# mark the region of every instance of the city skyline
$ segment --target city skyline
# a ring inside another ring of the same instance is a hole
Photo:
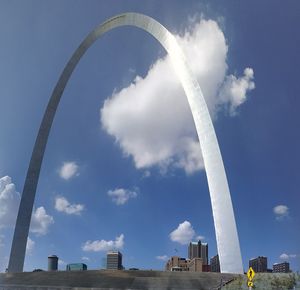
[[[154,40],[140,32],[125,28],[113,32],[97,43],[84,58],[71,80],[51,133],[42,169],[25,267],[28,270],[39,267],[43,261],[42,252],[57,253],[64,263],[71,263],[72,251],[82,261],[88,260],[95,269],[109,247],[119,248],[128,259],[124,264],[143,268],[163,268],[164,260],[176,250],[182,255],[186,243],[201,235],[210,246],[210,257],[217,253],[208,189],[201,161],[194,157],[195,131],[183,110],[182,128],[171,128],[171,134],[157,141],[165,133],[174,117],[165,115],[166,124],[155,136],[150,134],[158,123],[148,121],[147,114],[161,116],[154,102],[149,110],[145,110],[145,93],[150,86],[159,97],[168,91],[155,80],[168,76],[165,53]],[[274,70],[264,70],[265,63],[272,64],[276,61],[261,58],[270,43],[246,42],[245,31],[252,41],[262,36],[237,15],[246,8],[223,7],[214,2],[210,5],[191,1],[188,6],[176,2],[168,13],[163,9],[158,12],[154,3],[144,8],[135,2],[114,2],[115,6],[105,8],[93,1],[85,11],[80,0],[71,9],[74,14],[68,15],[68,5],[56,2],[43,4],[30,0],[34,10],[19,2],[1,3],[1,35],[8,37],[1,58],[1,111],[0,130],[3,136],[0,140],[0,178],[12,200],[6,204],[10,210],[0,217],[0,255],[5,258],[9,252],[13,220],[18,203],[18,194],[22,189],[28,162],[38,125],[52,89],[67,59],[89,30],[109,17],[125,11],[137,11],[154,17],[179,37],[183,45],[195,45],[196,49],[203,47],[203,41],[211,40],[211,47],[202,50],[203,55],[213,61],[212,75],[199,71],[196,76],[204,83],[222,153],[231,191],[243,256],[244,268],[251,257],[261,255],[269,256],[271,264],[288,259],[293,270],[299,270],[299,221],[296,170],[299,159],[296,149],[299,142],[298,133],[285,128],[296,128],[297,85],[290,80],[295,75],[283,76],[282,86],[273,81],[278,76]],[[180,114],[186,105],[178,100],[184,95],[172,81],[166,78]],[[143,95],[134,111],[130,113],[122,108],[122,96],[133,95],[132,102],[137,102],[135,96]],[[290,68],[292,55],[288,55],[281,65],[282,70]],[[143,117],[140,122],[146,134],[138,126],[131,128],[141,113]],[[20,30],[19,40],[13,41],[9,34],[10,29],[13,33]],[[281,24],[271,15],[269,19],[276,28]],[[144,249],[147,249],[145,265],[140,264]],[[215,44],[224,49],[221,54],[212,50]],[[290,29],[295,20],[291,16],[285,25]],[[290,140],[285,144],[290,148],[282,153],[283,139]],[[196,63],[204,61],[191,51]],[[247,8],[250,15],[256,10],[249,4]],[[235,95],[231,90],[232,86],[241,89]],[[8,202],[1,190],[1,202]],[[224,74],[216,76],[221,66]],[[4,259],[0,272],[7,266]],[[218,100],[212,95],[219,90]],[[149,149],[147,157],[142,154]],[[252,25],[259,28],[260,22]],[[284,97],[278,92],[285,92]]]

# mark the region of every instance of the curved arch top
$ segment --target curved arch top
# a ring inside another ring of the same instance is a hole
[[[91,45],[106,32],[120,26],[134,26],[144,30],[156,38],[169,54],[175,71],[185,91],[194,121],[202,152],[209,188],[216,235],[221,273],[243,273],[243,268],[239,242],[231,199],[230,193],[221,154],[215,132],[203,94],[197,81],[194,77],[175,38],[167,29],[154,19],[145,15],[136,13],[125,13],[111,18],[94,29],[82,42],[76,50],[65,67],[54,89],[43,117],[35,143],[24,186],[16,223],[8,268],[8,272],[19,272],[23,271],[27,240],[37,185],[43,158],[49,134],[56,111],[67,82],[80,59]]]

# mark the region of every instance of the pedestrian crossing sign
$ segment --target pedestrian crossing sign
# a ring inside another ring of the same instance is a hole
[[[251,266],[247,272],[247,276],[249,281],[252,281],[255,275],[255,273],[252,267]]]

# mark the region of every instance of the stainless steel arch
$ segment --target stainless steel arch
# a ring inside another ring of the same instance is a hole
[[[243,269],[239,243],[233,209],[227,179],[218,143],[206,103],[197,80],[193,76],[179,47],[174,36],[163,26],[155,20],[145,15],[134,13],[126,13],[113,17],[97,27],[87,36],[74,53],[64,69],[54,89],[45,112],[34,147],[26,177],[16,223],[8,268],[8,272],[19,272],[23,271],[27,239],[28,235],[35,195],[42,162],[51,126],[60,100],[66,85],[72,73],[80,59],[90,46],[104,33],[114,28],[127,25],[138,27],[146,31],[156,38],[168,52],[175,70],[182,84],[190,106],[199,139],[204,161],[210,193],[221,271],[225,273],[243,273]]]

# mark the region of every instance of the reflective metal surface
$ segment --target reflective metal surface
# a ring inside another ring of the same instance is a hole
[[[243,269],[239,243],[233,209],[224,166],[214,129],[203,94],[197,81],[193,76],[186,62],[185,58],[174,37],[168,30],[155,20],[145,15],[134,13],[126,13],[111,18],[92,31],[79,46],[65,67],[53,92],[45,112],[34,147],[25,182],[18,214],[8,268],[8,272],[19,272],[23,271],[27,240],[36,190],[42,162],[49,134],[56,110],[66,85],[72,73],[80,59],[90,46],[104,33],[117,27],[128,25],[140,28],[148,32],[158,40],[170,55],[172,63],[185,91],[191,110],[200,142],[210,193],[221,271],[225,273],[243,273]]]

